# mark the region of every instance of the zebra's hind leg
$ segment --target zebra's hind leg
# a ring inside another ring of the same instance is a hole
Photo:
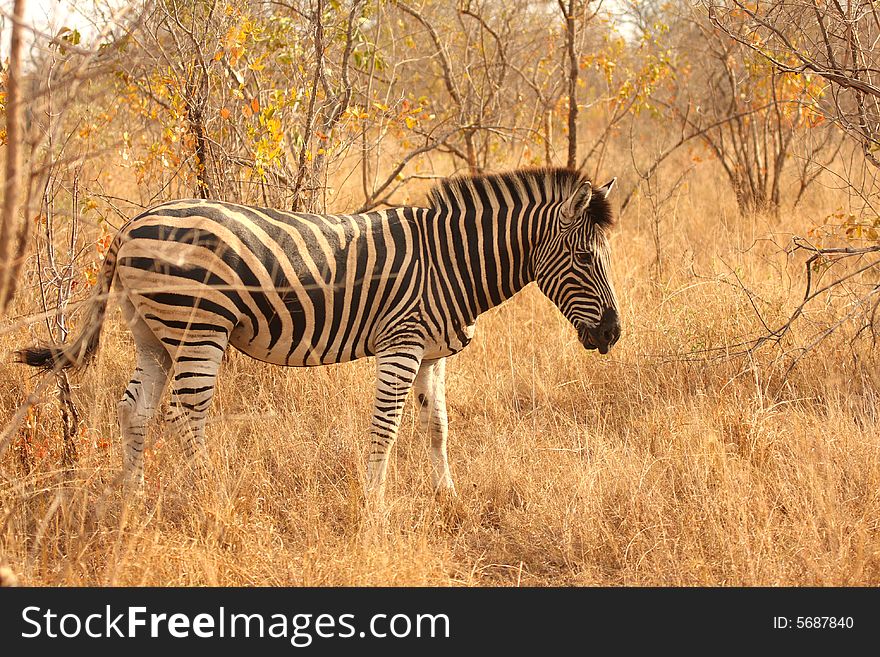
[[[410,351],[399,350],[377,354],[377,369],[374,407],[371,425],[371,442],[367,468],[366,492],[369,500],[379,506],[383,505],[389,454],[397,436],[404,403],[419,370],[423,350],[414,348]]]
[[[208,459],[205,441],[205,428],[208,412],[215,390],[217,376],[228,339],[227,334],[219,334],[207,339],[193,340],[191,345],[187,346],[181,344],[179,349],[173,353],[174,365],[174,372],[172,380],[172,396],[166,420],[182,445],[187,461],[198,470],[204,472],[208,466]]]
[[[134,336],[137,352],[137,364],[131,380],[118,406],[118,417],[122,436],[123,478],[126,489],[141,494],[143,490],[144,470],[143,453],[147,426],[157,410],[167,383],[171,367],[171,359],[165,348],[142,319],[135,314],[130,302],[123,298],[122,305],[123,313]]]
[[[416,377],[413,388],[419,410],[419,422],[422,431],[428,430],[431,446],[432,480],[435,491],[439,494],[455,494],[455,489],[449,468],[447,452],[448,421],[445,391],[445,358],[435,360],[423,361]]]

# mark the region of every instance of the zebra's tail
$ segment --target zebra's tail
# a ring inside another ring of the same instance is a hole
[[[98,281],[90,298],[86,303],[86,311],[82,321],[82,329],[74,339],[66,344],[28,347],[15,352],[15,361],[47,371],[55,370],[80,369],[87,367],[97,352],[103,323],[116,269],[116,256],[119,246],[118,236],[110,246],[98,275]]]

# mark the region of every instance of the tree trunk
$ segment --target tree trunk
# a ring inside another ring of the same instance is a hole
[[[197,187],[198,198],[208,199],[216,197],[208,172],[208,146],[204,121],[204,109],[208,95],[208,82],[207,75],[202,72],[198,83],[190,79],[187,84],[188,88],[187,117],[190,131],[195,141],[195,148]],[[200,88],[196,88],[197,83]]]
[[[568,99],[569,103],[568,114],[568,145],[567,168],[577,168],[577,117],[578,113],[577,94],[577,84],[579,76],[578,62],[575,47],[576,26],[574,13],[576,0],[568,0],[567,8],[563,0],[559,0],[559,4],[566,22],[566,43],[568,63]]]
[[[21,93],[21,50],[22,46],[21,29],[25,14],[25,0],[14,0],[11,30],[7,92],[6,117],[7,144],[6,153],[3,206],[0,212],[0,313],[5,311],[15,291],[17,275],[19,268],[14,261],[22,256],[20,247],[24,242],[19,234],[17,241],[19,247],[13,252],[14,239],[18,231],[18,214],[21,192],[21,110],[22,106]],[[26,229],[27,221],[22,229]]]

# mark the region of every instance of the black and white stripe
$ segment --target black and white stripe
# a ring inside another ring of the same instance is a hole
[[[476,318],[534,280],[577,329],[582,345],[606,353],[619,337],[617,302],[609,274],[610,260],[607,232],[612,223],[607,197],[614,181],[597,190],[577,172],[561,169],[535,169],[497,175],[447,179],[432,191],[428,208],[398,208],[356,215],[308,215],[206,200],[177,200],[151,209],[122,226],[108,252],[83,333],[66,347],[29,348],[18,353],[22,363],[48,368],[81,366],[96,350],[108,294],[114,282],[137,346],[137,369],[119,405],[126,473],[134,483],[142,482],[145,428],[169,383],[172,391],[172,415],[189,456],[204,454],[204,425],[223,354],[230,345],[260,361],[286,366],[311,366],[376,356],[377,369],[367,487],[381,497],[390,449],[395,440],[406,395],[414,387],[422,424],[431,437],[434,487],[453,490],[446,452],[445,357],[464,349],[472,337]]]

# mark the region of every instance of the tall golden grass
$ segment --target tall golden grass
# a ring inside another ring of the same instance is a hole
[[[127,507],[113,481],[120,465],[115,409],[133,367],[133,343],[117,311],[107,321],[97,364],[77,379],[75,394],[86,427],[72,471],[61,468],[57,403],[46,393],[0,462],[0,559],[27,585],[873,585],[880,583],[880,436],[878,429],[880,371],[870,344],[845,327],[806,354],[792,371],[783,348],[766,347],[750,355],[707,348],[734,345],[763,332],[752,302],[771,325],[782,321],[802,294],[802,265],[779,250],[791,232],[803,232],[837,202],[830,191],[816,195],[797,215],[740,218],[715,177],[693,177],[678,203],[665,206],[661,228],[665,271],[657,276],[649,206],[637,202],[621,220],[614,236],[616,282],[621,298],[624,335],[606,358],[580,348],[573,330],[534,286],[479,320],[475,342],[449,363],[450,459],[459,494],[455,500],[436,500],[431,492],[427,443],[408,404],[390,471],[386,522],[370,522],[360,492],[374,377],[372,361],[309,369],[282,369],[231,352],[222,372],[207,436],[213,471],[203,486],[195,485],[172,436],[159,435],[148,452],[144,503]],[[40,379],[6,358],[0,368],[0,420],[4,425]],[[786,345],[795,347],[830,319],[830,302],[817,304],[798,325]],[[7,321],[0,348],[6,355],[41,335]],[[37,307],[24,291],[16,312],[22,315]],[[751,303],[739,281],[755,294]]]

